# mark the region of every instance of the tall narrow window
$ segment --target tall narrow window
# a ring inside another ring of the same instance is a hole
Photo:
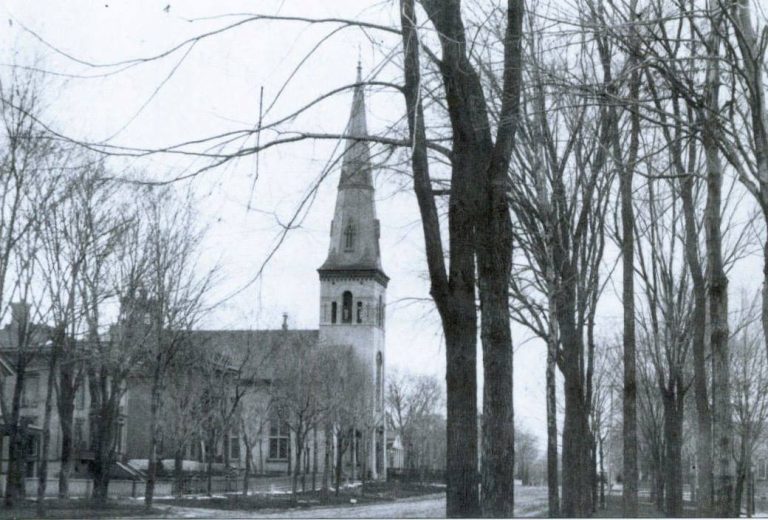
[[[289,432],[288,425],[282,421],[277,413],[273,413],[270,419],[269,459],[286,460],[289,458]]]
[[[379,326],[383,326],[383,300],[381,296],[379,296],[377,311],[377,325]]]
[[[354,249],[355,235],[355,230],[354,226],[351,222],[347,224],[344,233],[344,251],[351,251]]]
[[[382,397],[382,380],[383,358],[381,352],[377,352],[376,361],[376,385],[375,406],[377,411],[381,411]]]
[[[331,323],[335,324],[336,322],[337,324],[337,302],[333,301],[331,305]]]
[[[363,302],[359,301],[357,303],[357,313],[356,320],[358,324],[363,322]]]
[[[351,291],[346,291],[343,293],[342,312],[342,323],[352,323],[352,303],[353,297]]]

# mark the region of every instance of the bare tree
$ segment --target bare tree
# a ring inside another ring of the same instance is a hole
[[[143,367],[149,375],[150,393],[150,440],[145,501],[146,508],[152,507],[158,459],[157,447],[160,433],[159,420],[164,376],[176,354],[186,346],[188,333],[198,320],[205,307],[204,299],[212,281],[213,272],[201,273],[196,272],[198,248],[202,236],[195,225],[192,211],[188,201],[180,201],[176,204],[168,204],[173,194],[168,190],[160,190],[153,193],[150,188],[142,216],[145,220],[143,243],[146,250],[147,272],[142,284],[147,293],[146,312],[151,337],[147,343],[146,360]]]

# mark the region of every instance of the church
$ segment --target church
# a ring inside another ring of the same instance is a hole
[[[384,408],[384,385],[386,370],[385,328],[386,291],[389,279],[383,269],[379,244],[380,224],[377,216],[369,144],[363,139],[367,134],[365,96],[359,63],[346,135],[350,136],[345,145],[333,216],[329,226],[330,241],[326,260],[319,268],[319,327],[314,330],[289,329],[286,319],[281,330],[192,330],[189,339],[210,352],[219,352],[234,358],[249,353],[276,351],[270,363],[281,363],[280,350],[298,344],[310,344],[351,349],[364,368],[374,402],[370,408],[373,415],[367,423],[375,425],[363,450],[358,445],[344,453],[343,474],[360,476],[363,467],[370,478],[385,478],[387,466],[387,435]],[[130,379],[122,403],[115,445],[117,466],[114,478],[137,478],[145,468],[149,449],[149,389],[146,381],[140,374]],[[314,471],[322,472],[328,446],[335,450],[335,443],[322,441],[308,444],[302,461],[295,460],[293,432],[271,412],[267,412],[269,416],[264,420],[256,443],[249,446],[252,463],[251,472],[258,474],[287,474],[298,464],[307,465],[314,460]],[[188,442],[182,453],[184,471],[202,472],[211,457],[219,471],[238,471],[245,467],[247,454],[240,430],[242,422],[234,422],[214,446],[208,446],[202,433]],[[75,428],[76,443],[74,457],[77,476],[87,479],[89,463],[93,459],[88,392],[79,394]],[[257,386],[243,399],[262,399],[267,411],[273,367],[265,366],[251,384]],[[49,478],[55,478],[61,455],[61,434],[58,421],[54,421],[49,456]],[[22,412],[32,430],[43,423],[43,404],[41,399],[28,399]],[[166,474],[179,456],[174,442],[163,442],[159,451]],[[36,448],[30,445],[26,477],[37,476]],[[44,364],[32,368],[31,380],[45,381],[47,377]],[[0,465],[0,476],[6,468],[8,453],[4,453]],[[44,391],[35,387],[35,395],[42,395]],[[10,385],[11,377],[5,377],[5,384]],[[364,452],[368,460],[359,460]],[[332,453],[326,460],[335,461]]]

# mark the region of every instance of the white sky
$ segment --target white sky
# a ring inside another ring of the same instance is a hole
[[[89,141],[102,141],[116,134],[110,143],[154,148],[231,130],[256,127],[259,111],[259,89],[263,86],[266,107],[307,52],[330,28],[272,21],[251,23],[198,43],[165,82],[184,52],[105,77],[51,79],[46,83],[44,120],[65,135]],[[116,70],[83,66],[54,52],[22,28],[26,27],[60,50],[87,62],[106,63],[154,55],[191,36],[220,27],[235,19],[197,20],[189,19],[241,12],[305,16],[357,18],[395,26],[398,18],[396,1],[333,0],[286,0],[226,1],[173,1],[166,13],[167,0],[67,0],[6,0],[0,8],[0,41],[3,78],[12,62],[68,74],[95,76]],[[214,300],[240,289],[253,277],[269,251],[279,230],[276,221],[286,222],[309,185],[319,175],[333,153],[334,141],[310,142],[275,148],[260,156],[258,181],[254,182],[255,161],[252,156],[204,174],[194,180],[202,222],[210,227],[205,244],[206,261],[221,266],[220,282]],[[444,376],[445,361],[439,322],[431,303],[405,304],[406,300],[429,298],[419,214],[409,181],[381,171],[376,177],[378,214],[382,225],[381,247],[385,272],[390,276],[387,345],[389,366]],[[220,306],[203,324],[207,328],[278,328],[286,311],[292,328],[317,328],[319,285],[316,270],[325,258],[338,174],[338,167],[321,187],[299,230],[292,231],[267,268],[263,279]],[[389,48],[399,43],[396,36],[345,28],[323,44],[294,77],[264,122],[281,117],[326,91],[353,82],[359,52],[365,74],[382,61],[382,52],[371,43],[371,38]],[[544,346],[515,325],[515,400],[517,417],[545,442]],[[293,123],[292,128],[320,132],[342,133],[348,116],[352,95],[350,91],[329,99]],[[147,160],[115,160],[112,167],[127,171],[148,170],[154,178],[167,178],[204,164],[177,157],[155,156]],[[367,97],[369,131],[378,132],[403,113],[402,99],[389,93],[369,93]],[[610,284],[600,310],[599,335],[608,339],[620,334],[620,307]],[[760,260],[750,258],[735,274],[730,287],[755,286],[760,278]],[[398,72],[392,66],[382,72],[381,79],[398,81]]]

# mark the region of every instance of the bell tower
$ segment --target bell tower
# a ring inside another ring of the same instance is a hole
[[[356,85],[354,91],[350,116],[345,133],[346,141],[334,213],[330,231],[330,242],[327,259],[318,270],[321,284],[319,338],[323,345],[350,345],[358,357],[369,370],[368,377],[371,387],[374,434],[365,442],[370,442],[367,450],[358,449],[359,454],[368,453],[367,467],[375,478],[384,478],[386,474],[386,430],[383,400],[386,359],[385,344],[385,327],[386,289],[389,279],[383,271],[379,246],[380,225],[376,213],[368,142],[362,139],[367,136],[365,97],[360,68],[358,63]]]

